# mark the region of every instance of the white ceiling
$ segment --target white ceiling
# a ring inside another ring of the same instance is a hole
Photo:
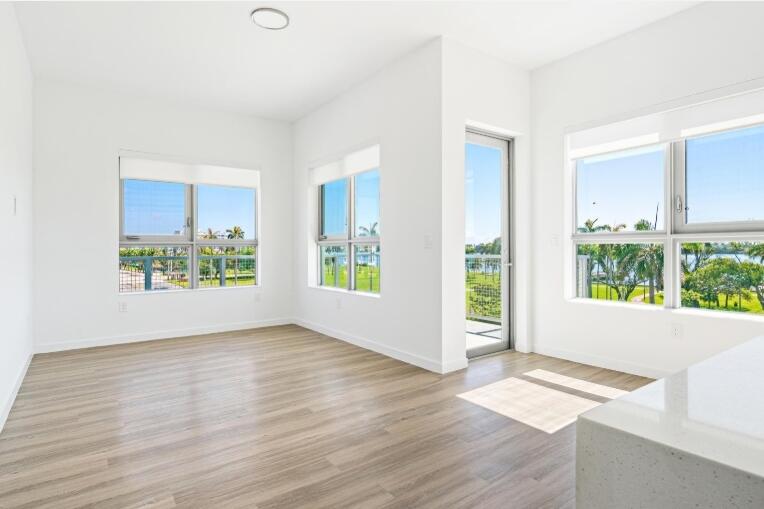
[[[317,108],[395,59],[441,34],[519,65],[531,69],[632,30],[693,5],[687,2],[535,2],[500,3],[464,2],[153,2],[15,3],[35,76],[85,83],[276,119],[294,120]],[[289,14],[292,24],[284,31],[266,31],[250,23],[250,10],[265,5],[281,8]]]

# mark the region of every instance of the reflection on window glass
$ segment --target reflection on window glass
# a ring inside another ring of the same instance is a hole
[[[340,288],[347,288],[348,278],[348,254],[347,245],[321,245],[320,250],[321,276],[321,285],[326,286]]]
[[[764,243],[742,242],[730,242],[726,243],[684,243],[681,247],[681,303],[683,307],[689,307],[760,314],[764,313]]]
[[[326,183],[321,186],[322,223],[321,228],[321,234],[324,236],[347,236],[347,179],[342,179],[335,181]]]
[[[198,248],[198,274],[199,288],[219,287],[252,286],[256,284],[256,246],[250,246],[236,247],[232,246],[203,246]]]
[[[355,245],[355,280],[356,290],[366,292],[379,293],[380,285],[380,249],[379,245],[374,244],[372,245]]]
[[[663,304],[664,296],[664,280],[663,276],[664,250],[661,244],[643,244],[629,243],[627,244],[581,244],[577,246],[576,267],[577,297],[643,304]]]
[[[687,223],[705,223],[764,220],[764,137],[764,125],[686,140],[686,189]]]
[[[662,146],[625,151],[578,160],[576,166],[576,181],[577,227],[579,233],[617,231],[664,230],[664,190],[665,152]]]
[[[136,292],[166,290],[177,290],[189,288],[189,252],[187,246],[132,246],[119,248],[119,292]]]
[[[202,239],[229,239],[250,240],[255,239],[255,190],[251,188],[231,187],[208,185],[198,185],[197,190],[197,210],[198,220],[197,235]]]
[[[380,232],[379,223],[379,170],[371,170],[354,176],[355,182],[355,236],[361,237],[365,237],[369,236],[374,237],[379,236]]]
[[[125,179],[123,183],[123,208],[124,222],[123,231],[125,235],[183,235],[186,223],[186,184],[176,183]]]

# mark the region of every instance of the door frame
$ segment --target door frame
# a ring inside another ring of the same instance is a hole
[[[502,341],[465,351],[468,357],[472,358],[504,351],[514,348],[514,335],[515,313],[514,263],[515,258],[514,225],[514,142],[513,138],[496,134],[492,132],[468,127],[465,133],[465,145],[469,143],[497,148],[502,151],[501,194],[501,233],[502,241],[501,264],[501,309],[502,313],[501,326]]]

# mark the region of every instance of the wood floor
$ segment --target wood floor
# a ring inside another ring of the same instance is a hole
[[[0,440],[0,508],[54,508],[87,507],[110,508],[234,507],[259,508],[304,507],[445,507],[558,508],[574,506],[574,424],[550,435],[456,397],[459,393],[539,368],[627,390],[647,384],[647,379],[537,355],[510,352],[472,361],[469,368],[443,377],[293,325],[247,331],[35,355]]]

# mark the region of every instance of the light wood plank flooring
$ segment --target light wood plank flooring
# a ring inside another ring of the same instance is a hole
[[[650,380],[538,355],[510,352],[472,361],[468,369],[443,377],[293,325],[246,331],[89,349],[35,356],[0,439],[0,508],[50,508],[295,507],[446,507],[557,508],[574,506],[574,424],[550,435],[456,397],[460,393],[538,368],[630,391]]]

